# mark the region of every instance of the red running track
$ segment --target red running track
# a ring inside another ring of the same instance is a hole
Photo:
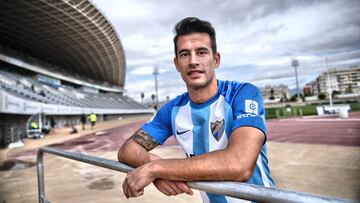
[[[277,142],[300,143],[317,144],[342,145],[347,146],[360,146],[360,119],[354,120],[325,119],[288,119],[290,120],[268,121],[268,140],[271,141]]]
[[[267,122],[268,131],[267,136],[268,141],[294,143],[321,144],[352,146],[360,146],[360,112],[358,113],[353,113],[349,119],[327,118],[323,118],[315,117],[311,118],[295,119],[271,120]],[[123,143],[130,136],[147,120],[143,120],[106,130],[106,134],[101,136],[97,136],[93,134],[68,141],[64,143],[52,145],[66,149],[72,149],[77,148],[81,151],[87,151],[94,150],[98,151],[105,150],[117,150]],[[171,136],[165,143],[165,145],[172,145],[177,144],[176,140]]]
[[[268,141],[292,143],[321,144],[351,146],[360,146],[360,112],[356,113],[352,113],[350,119],[327,118],[323,118],[316,117],[300,119],[295,119],[271,120],[267,121],[268,132],[267,137]],[[117,127],[104,131],[105,134],[100,136],[98,135],[92,134],[77,138],[61,143],[50,145],[52,147],[56,147],[61,149],[81,152],[84,151],[113,151],[118,150],[125,140],[129,137],[147,120],[143,120]],[[171,136],[165,143],[165,145],[172,145],[177,144],[176,140]],[[32,150],[15,155],[16,157],[36,153],[36,150]]]
[[[267,123],[268,131],[267,135],[268,141],[280,142],[297,143],[321,144],[354,146],[360,146],[360,112],[358,113],[352,113],[350,119],[341,119],[329,117],[316,117],[297,119],[269,120]],[[127,138],[133,134],[146,120],[144,120],[117,127],[106,131],[108,135],[98,136],[92,135],[79,138],[60,144],[62,146],[72,148],[77,147],[77,143],[86,142],[90,142],[80,146],[84,150],[117,150]],[[170,145],[177,144],[176,140],[172,137],[166,141],[165,145]]]

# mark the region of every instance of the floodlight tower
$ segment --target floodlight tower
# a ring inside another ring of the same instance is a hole
[[[155,104],[158,109],[158,84],[157,77],[159,74],[159,69],[158,65],[155,65],[153,70],[153,74],[155,79]]]
[[[333,105],[332,100],[332,90],[330,78],[330,75],[328,67],[328,60],[326,56],[325,59],[327,74],[327,86],[329,101],[331,107]]]
[[[294,67],[295,71],[296,82],[297,94],[297,100],[300,101],[301,101],[300,98],[299,86],[298,79],[298,75],[297,68],[299,65],[299,61],[297,59],[293,59],[291,62],[292,67]]]

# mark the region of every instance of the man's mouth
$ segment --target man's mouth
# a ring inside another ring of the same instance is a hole
[[[194,76],[204,73],[204,71],[198,70],[190,70],[190,72],[189,70],[187,74],[190,76]]]

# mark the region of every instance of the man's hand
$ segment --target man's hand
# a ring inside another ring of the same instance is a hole
[[[158,179],[160,178],[153,180],[153,183],[158,190],[164,194],[168,196],[181,194],[185,192],[186,194],[193,195],[193,192],[185,182],[177,181],[170,181],[163,179]]]
[[[143,195],[145,187],[155,180],[155,177],[151,174],[149,164],[145,164],[141,166],[128,173],[122,185],[124,194],[126,198],[133,197],[137,197]]]
[[[168,196],[173,195],[177,195],[185,192],[187,194],[192,195],[193,193],[192,191],[185,182],[177,181],[170,181],[162,179],[154,179],[156,178],[151,172],[151,162],[139,167],[128,173],[122,185],[124,194],[126,198],[133,197],[137,197],[143,195],[144,191],[144,188],[152,182],[153,182],[157,189],[161,192]]]

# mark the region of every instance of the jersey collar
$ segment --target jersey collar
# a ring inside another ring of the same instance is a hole
[[[217,80],[217,93],[215,95],[205,102],[200,104],[195,103],[192,101],[191,100],[189,96],[190,105],[192,108],[199,109],[206,107],[210,105],[215,101],[217,100],[220,95],[223,83],[221,81]]]

